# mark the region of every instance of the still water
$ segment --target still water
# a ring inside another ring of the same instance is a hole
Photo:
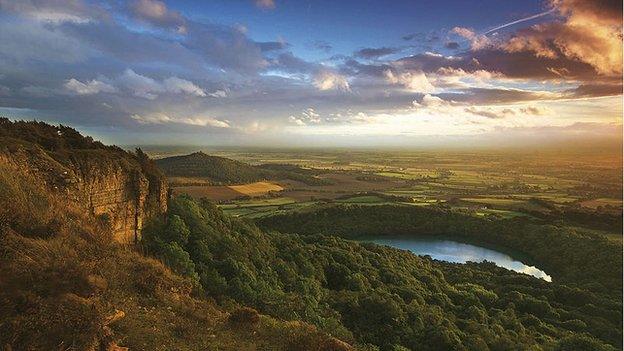
[[[498,266],[514,271],[531,275],[535,277],[551,282],[551,277],[541,270],[533,266],[527,265],[516,259],[506,254],[490,249],[468,244],[458,242],[450,240],[417,238],[389,238],[384,238],[365,240],[378,244],[410,251],[417,255],[428,255],[435,259],[454,263],[479,262],[486,260],[492,262]]]

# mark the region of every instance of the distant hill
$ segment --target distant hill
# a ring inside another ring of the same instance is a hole
[[[248,183],[263,180],[278,180],[289,179],[299,181],[309,185],[320,185],[331,184],[328,180],[316,177],[315,172],[310,170],[303,169],[294,165],[264,165],[254,166],[238,161],[222,157],[210,155],[200,152],[196,152],[188,155],[168,157],[156,160],[156,163],[168,177],[204,178],[215,184],[231,184]]]
[[[156,160],[156,163],[167,176],[172,177],[194,177],[209,178],[212,182],[225,184],[246,183],[267,179],[267,173],[248,164],[230,159],[206,154],[202,152],[196,152],[188,155],[168,157]]]

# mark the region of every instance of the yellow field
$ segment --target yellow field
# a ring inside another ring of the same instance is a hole
[[[227,186],[231,189],[242,194],[250,196],[256,196],[265,194],[271,191],[281,191],[285,188],[277,184],[266,182],[257,182],[253,183],[239,185]]]
[[[181,194],[187,194],[196,198],[201,198],[205,197],[214,201],[224,201],[236,199],[245,196],[254,197],[264,195],[271,191],[281,191],[285,188],[277,184],[266,182],[256,182],[247,184],[226,186],[224,185],[196,185],[174,186],[173,191],[174,195]]]

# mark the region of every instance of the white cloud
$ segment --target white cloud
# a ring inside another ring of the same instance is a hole
[[[430,93],[435,91],[435,87],[430,83],[428,79],[422,71],[393,73],[390,69],[384,71],[384,76],[387,82],[394,85],[401,85],[406,88],[414,92],[425,93]]]
[[[294,115],[289,116],[289,121],[299,126],[314,124],[320,124],[322,121],[321,116],[312,108],[307,108],[298,116],[292,116]]]
[[[208,94],[209,96],[217,98],[223,98],[227,97],[227,91],[223,90],[217,90],[213,92]]]
[[[347,78],[335,72],[325,69],[320,69],[314,76],[314,86],[318,89],[323,91],[328,90],[335,90],[350,91],[350,87]]]
[[[440,98],[429,94],[425,94],[419,103],[415,99],[412,103],[414,107],[419,108],[432,108],[447,107],[452,105],[447,101]]]
[[[187,80],[181,79],[177,77],[170,77],[163,81],[164,86],[167,91],[175,93],[184,93],[201,97],[205,97],[207,94],[199,87],[193,83]]]
[[[112,93],[117,91],[117,89],[109,84],[95,79],[90,81],[82,82],[71,77],[64,85],[65,89],[78,95],[89,95],[96,94],[101,92],[108,93]]]
[[[206,97],[207,95],[205,91],[197,85],[190,81],[173,76],[165,79],[161,83],[151,78],[139,74],[128,68],[116,81],[120,86],[130,91],[133,95],[152,100],[156,98],[158,94],[167,92],[177,94],[185,94],[200,97]]]
[[[141,124],[155,124],[159,125],[166,124],[182,124],[196,126],[220,128],[229,128],[231,127],[228,121],[215,119],[210,117],[195,117],[175,118],[163,113],[151,113],[146,115],[132,114],[131,118]]]
[[[162,92],[164,89],[161,84],[150,78],[136,73],[132,69],[128,69],[116,80],[120,85],[129,90],[136,96],[141,97],[152,100],[156,98],[158,93]]]

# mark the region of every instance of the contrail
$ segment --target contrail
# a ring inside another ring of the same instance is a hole
[[[511,22],[498,26],[483,33],[483,35],[487,35],[488,34],[506,27],[520,23],[534,19],[545,16],[554,12],[556,8],[554,8],[547,11],[540,13],[524,18]]]

